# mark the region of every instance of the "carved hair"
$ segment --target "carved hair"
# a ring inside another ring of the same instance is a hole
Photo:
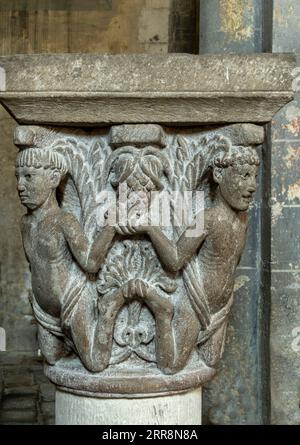
[[[250,147],[231,146],[228,151],[224,151],[218,154],[213,160],[212,166],[222,168],[226,168],[230,166],[238,166],[246,164],[255,165],[260,165],[260,160],[256,151],[254,148]]]
[[[62,155],[54,151],[48,149],[32,148],[28,148],[20,151],[17,156],[16,165],[18,167],[29,167],[49,169],[57,169],[64,176],[67,172],[67,167],[64,159]]]

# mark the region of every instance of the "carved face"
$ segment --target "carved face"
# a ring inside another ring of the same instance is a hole
[[[214,179],[219,185],[219,190],[222,196],[229,205],[235,210],[244,211],[248,210],[251,201],[256,190],[256,179],[258,168],[256,165],[245,164],[243,165],[233,165],[226,168],[216,168],[214,172]]]
[[[59,173],[55,170],[23,166],[25,167],[16,167],[17,188],[21,203],[29,209],[34,210],[44,204],[51,194],[53,190],[55,190],[59,183],[60,177]]]

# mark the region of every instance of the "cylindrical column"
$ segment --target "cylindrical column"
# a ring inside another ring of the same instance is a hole
[[[185,393],[158,397],[136,398],[99,398],[83,396],[62,391],[58,389],[56,392],[56,424],[59,425],[201,425],[201,387],[195,390]]]
[[[263,174],[259,177],[258,200],[261,204],[250,210],[250,220],[254,227],[261,227],[261,230],[250,231],[249,239],[240,264],[237,269],[235,295],[236,301],[244,301],[241,305],[234,305],[233,310],[234,315],[230,318],[228,333],[228,346],[223,358],[223,365],[217,378],[203,391],[203,412],[207,422],[214,424],[260,424],[268,421],[268,341],[267,328],[268,324],[267,273],[265,268],[257,268],[258,263],[267,264],[269,260],[268,255],[269,236],[268,227],[268,217],[265,211],[269,201],[266,183],[270,174],[268,161],[264,155],[270,151],[264,148],[261,153],[264,158],[262,165]],[[272,0],[212,0],[208,1],[200,0],[200,35],[199,50],[200,54],[237,53],[257,53],[270,51]],[[243,381],[237,377],[240,371],[240,362],[236,360],[237,351],[243,359],[242,364],[247,387],[251,387],[253,394],[258,387],[259,398],[249,398]],[[255,340],[254,354],[252,343],[247,341],[252,335]]]

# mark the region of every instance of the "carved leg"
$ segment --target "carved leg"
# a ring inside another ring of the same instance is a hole
[[[124,293],[127,299],[133,296],[146,304],[154,315],[156,322],[156,347],[157,365],[165,374],[173,374],[179,372],[186,364],[196,344],[200,328],[200,324],[198,319],[194,312],[183,301],[176,311],[176,319],[174,319],[174,307],[172,302],[158,293],[157,291],[142,280],[136,279],[130,281],[124,290]],[[188,337],[189,342],[185,341]]]
[[[79,356],[88,370],[92,372],[99,372],[105,369],[109,364],[111,356],[115,319],[120,309],[124,303],[124,298],[120,290],[112,294],[106,294],[101,301],[101,305],[98,314],[96,313],[94,303],[89,293],[85,291],[80,298],[72,314],[71,327],[72,338],[76,346]]]
[[[196,344],[200,328],[200,324],[198,319],[193,310],[183,301],[177,308],[175,316],[174,315],[174,307],[170,300],[163,297],[156,292],[149,288],[144,299],[150,309],[154,313],[156,320],[156,340],[157,362],[159,368],[163,370],[166,374],[173,374],[179,372],[186,364]]]
[[[48,364],[53,365],[60,359],[67,355],[68,355],[69,351],[64,342],[63,337],[56,336],[47,330],[42,326],[38,323],[38,337],[39,345],[42,354]]]
[[[169,361],[168,366],[164,371],[169,374],[173,374],[182,370],[188,361],[196,345],[198,336],[200,329],[200,324],[198,319],[194,312],[183,302],[177,309],[172,323],[172,327],[174,338],[174,348],[175,352],[171,360]]]
[[[142,280],[137,279],[132,283],[136,297],[146,304],[154,315],[156,322],[156,350],[157,364],[159,368],[166,372],[171,361],[174,360],[175,350],[174,335],[172,327],[172,321],[174,314],[174,307],[171,301],[158,293],[157,291]]]

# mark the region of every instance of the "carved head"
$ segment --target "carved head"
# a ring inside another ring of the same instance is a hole
[[[17,157],[16,164],[16,168],[17,188],[21,202],[25,206],[29,209],[33,210],[41,206],[57,188],[63,176],[67,171],[63,157],[59,154],[50,150],[37,148],[28,148],[20,151]]]
[[[248,210],[251,201],[256,190],[256,180],[258,168],[260,162],[257,153],[253,147],[243,147],[231,146],[228,152],[227,152],[222,156],[218,156],[214,159],[213,172],[213,179],[219,186],[219,192],[225,201],[234,209],[240,211],[244,211]]]

